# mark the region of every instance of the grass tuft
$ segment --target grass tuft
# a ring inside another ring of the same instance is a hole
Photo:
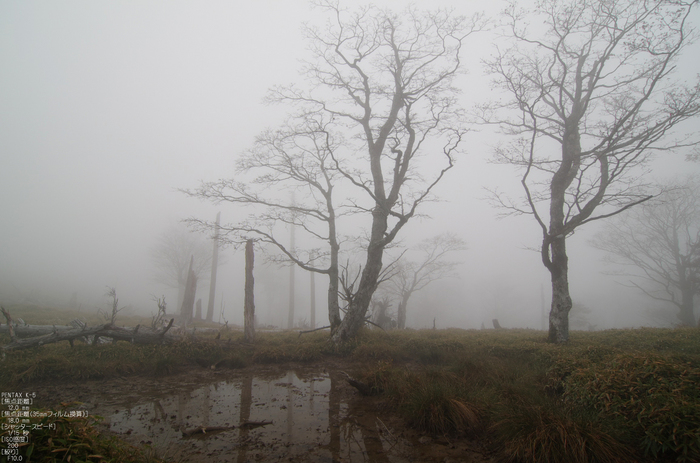
[[[564,462],[573,463],[620,463],[640,461],[629,447],[601,429],[600,423],[584,422],[574,419],[563,410],[555,410],[545,407],[521,404],[509,407],[499,415],[500,420],[491,426],[491,430],[497,435],[502,443],[503,451],[506,461],[513,462],[554,463]]]

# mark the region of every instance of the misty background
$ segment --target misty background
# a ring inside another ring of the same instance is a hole
[[[26,303],[60,307],[75,303],[85,312],[107,307],[106,286],[115,287],[121,304],[145,316],[158,310],[152,297],[166,296],[170,313],[176,311],[177,290],[164,284],[152,255],[162,237],[189,216],[212,221],[220,210],[223,223],[241,220],[248,212],[234,205],[216,206],[187,197],[177,189],[195,188],[200,181],[234,177],[235,157],[252,145],[256,135],[281,123],[288,108],[262,103],[270,86],[299,82],[300,60],[307,56],[301,27],[304,22],[322,24],[325,16],[304,0],[231,2],[143,1],[100,2],[84,1],[49,2],[1,0],[0,9],[0,304]],[[541,231],[531,217],[497,218],[503,213],[486,200],[485,186],[520,195],[519,174],[510,167],[488,163],[494,147],[503,136],[491,127],[475,127],[465,141],[457,163],[435,190],[442,201],[423,204],[421,212],[431,217],[411,220],[400,235],[402,246],[415,246],[423,239],[448,231],[465,240],[468,248],[450,257],[463,261],[457,277],[436,282],[414,295],[408,307],[407,327],[446,327],[477,328],[497,317],[504,327],[543,328],[541,314],[550,302],[549,276],[535,248],[541,243]],[[659,304],[623,284],[628,279],[607,274],[617,269],[604,262],[604,254],[588,244],[604,224],[592,222],[568,240],[571,292],[575,304],[589,308],[588,322],[598,328],[673,325],[676,310],[659,310]],[[286,327],[288,270],[266,265],[260,255],[256,261],[256,314],[260,324]],[[220,251],[214,321],[224,306],[223,319],[241,325],[243,317],[243,252],[230,247]],[[462,55],[467,72],[454,83],[462,89],[465,109],[494,97],[481,61],[493,52],[494,35],[486,31],[468,39]],[[700,164],[685,161],[686,152],[663,153],[649,166],[648,181],[666,182],[675,176],[700,173]],[[495,19],[503,2],[419,0],[413,3],[419,8],[454,7],[456,15],[484,11]],[[296,269],[296,319],[308,319],[309,273]],[[690,45],[678,67],[679,77],[700,74],[700,43]],[[325,276],[316,275],[317,326],[326,325]],[[196,292],[206,308],[209,283],[206,270]],[[405,2],[379,1],[374,3],[401,11]],[[694,26],[700,24],[698,9],[691,15]],[[201,236],[210,252],[212,243]]]

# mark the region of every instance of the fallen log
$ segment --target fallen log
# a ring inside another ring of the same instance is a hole
[[[55,330],[48,334],[21,339],[15,336],[10,343],[2,347],[3,351],[24,349],[67,340],[72,344],[75,339],[81,339],[85,340],[89,337],[93,337],[93,339],[104,338],[108,338],[130,342],[136,344],[153,344],[173,342],[181,338],[175,335],[166,335],[168,331],[172,326],[174,319],[171,319],[169,324],[163,331],[144,330],[140,330],[140,325],[133,329],[117,327],[109,323],[94,327],[70,328],[66,330]]]
[[[170,336],[166,336],[174,321],[172,318],[171,321],[163,331],[154,331],[150,329],[139,331],[140,325],[133,329],[111,326],[99,333],[99,337],[107,337],[116,340],[120,340],[130,342],[133,344],[154,344],[170,342],[180,339],[180,337],[175,335]]]
[[[59,342],[65,340],[71,341],[77,338],[81,338],[87,336],[95,336],[106,329],[110,324],[89,328],[79,329],[72,328],[68,330],[56,331],[52,333],[28,338],[20,339],[16,337],[8,344],[2,347],[3,350],[15,350],[24,349],[41,345]]]
[[[28,325],[14,324],[13,322],[12,328],[16,337],[20,338],[35,337],[53,333],[58,331],[63,332],[73,329],[76,327],[65,325],[67,326],[57,325]],[[0,324],[0,333],[9,334],[9,325],[5,324]]]

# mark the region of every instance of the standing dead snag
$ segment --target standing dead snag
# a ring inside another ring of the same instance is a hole
[[[180,312],[180,322],[184,327],[192,320],[193,315],[197,282],[197,278],[193,269],[194,260],[194,256],[192,256],[190,261],[184,296]]]
[[[219,238],[220,228],[220,211],[216,217],[215,228],[214,232],[212,257],[211,266],[210,289],[207,309],[206,318],[207,323],[213,321],[216,284],[218,265]]]
[[[10,314],[4,307],[0,307],[0,310],[5,318],[8,326],[8,332],[10,336],[11,341],[14,342],[15,340],[15,333],[13,325],[13,322]]]
[[[154,331],[163,326],[164,319],[167,313],[167,306],[164,295],[162,298],[156,298],[154,295],[153,300],[157,301],[158,310],[157,314],[152,317],[151,327]]]
[[[212,255],[210,251],[209,243],[200,236],[193,234],[179,223],[173,225],[158,237],[157,242],[150,250],[152,262],[156,271],[155,277],[157,281],[169,287],[178,289],[175,310],[180,311],[187,283],[189,265],[193,256],[194,258],[192,268],[198,279],[202,281],[210,267]]]
[[[107,287],[108,291],[104,294],[112,299],[112,309],[110,314],[103,313],[103,318],[111,324],[115,323],[118,312],[124,309],[124,307],[118,308],[118,300],[115,287]]]
[[[246,342],[253,343],[255,338],[254,289],[254,278],[253,274],[254,260],[254,245],[252,239],[247,239],[245,249],[245,280],[244,303],[244,338]]]

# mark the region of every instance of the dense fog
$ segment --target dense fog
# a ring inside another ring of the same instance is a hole
[[[231,204],[216,205],[189,197],[180,190],[196,188],[200,182],[234,177],[236,157],[251,147],[258,133],[279,125],[290,108],[263,102],[268,90],[276,85],[305,84],[298,72],[309,47],[301,32],[302,23],[323,24],[327,16],[305,1],[109,2],[79,1],[46,2],[11,0],[0,3],[0,214],[0,304],[31,304],[93,311],[109,306],[106,287],[114,287],[125,310],[146,315],[157,311],[155,297],[165,296],[171,312],[177,311],[178,291],[172,277],[158,262],[158,248],[164,241],[191,242],[206,259],[212,248],[210,236],[189,232],[181,220],[191,218],[212,221],[220,211],[222,224],[243,220],[252,210]],[[475,124],[464,140],[455,166],[435,189],[440,201],[426,202],[399,235],[385,262],[431,237],[448,231],[465,241],[466,249],[451,253],[446,259],[460,262],[453,273],[414,293],[407,310],[407,328],[492,328],[492,319],[498,319],[503,327],[545,329],[542,313],[550,311],[551,285],[537,249],[543,233],[531,216],[501,217],[504,211],[496,207],[485,188],[521,196],[520,173],[511,167],[489,162],[495,147],[505,136],[494,126]],[[579,320],[572,329],[675,325],[675,310],[634,288],[590,241],[605,228],[602,221],[588,224],[568,239],[570,287]],[[256,257],[256,313],[259,325],[287,327],[289,270],[258,253]],[[456,80],[465,110],[500,96],[490,85],[482,61],[493,53],[494,32],[485,30],[468,39],[462,52],[465,73]],[[243,324],[243,251],[233,245],[221,249],[214,320]],[[646,181],[664,183],[687,174],[700,174],[700,162],[687,161],[691,149],[659,153],[642,172]],[[482,10],[497,21],[502,2],[417,0],[416,8],[453,7],[457,15]],[[295,269],[295,319],[298,326],[309,325],[309,272]],[[693,43],[678,66],[678,77],[692,80],[700,71],[700,43]],[[326,325],[327,276],[315,275],[316,326]],[[197,292],[206,307],[209,290],[209,271],[204,263]],[[343,234],[363,235],[370,224],[348,220]],[[681,130],[697,133],[698,119]],[[404,2],[374,2],[400,9]],[[700,24],[698,9],[690,17],[694,25]]]

